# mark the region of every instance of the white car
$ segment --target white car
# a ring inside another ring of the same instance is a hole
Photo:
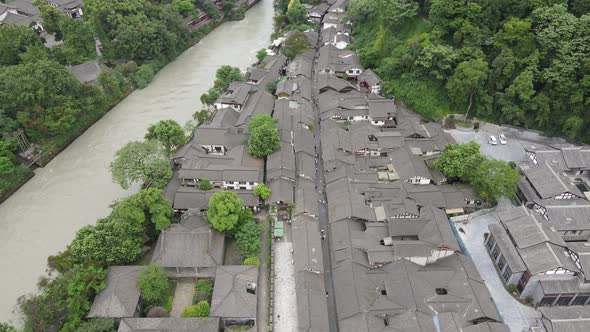
[[[489,137],[488,143],[492,145],[497,145],[498,143],[498,142],[495,136],[493,136],[493,135]]]
[[[498,137],[498,139],[500,143],[500,144],[505,145],[507,144],[507,140],[504,134],[500,134]]]

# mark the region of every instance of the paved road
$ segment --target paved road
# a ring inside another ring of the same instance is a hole
[[[488,232],[488,225],[498,223],[496,212],[507,210],[513,207],[508,200],[502,200],[497,207],[496,211],[473,219],[467,223],[458,225],[465,231],[459,233],[466,247],[486,285],[490,292],[504,323],[510,327],[511,332],[517,332],[528,331],[529,327],[534,326],[539,326],[540,313],[533,308],[522,304],[507,292],[488,254],[483,241],[485,232]]]
[[[183,310],[188,306],[193,305],[193,300],[195,289],[195,285],[194,281],[190,280],[191,281],[179,281],[176,286],[170,317],[179,318]]]
[[[465,132],[455,129],[446,131],[459,143],[466,143],[473,140],[480,144],[480,149],[481,153],[489,157],[499,160],[520,162],[527,159],[526,153],[524,147],[529,147],[532,145],[540,146],[540,145],[524,141],[520,141],[509,137],[506,145],[499,144],[494,146],[488,143],[489,135],[498,135],[495,133],[491,133],[480,130],[478,132],[472,131]]]
[[[262,226],[263,230],[261,235],[262,247],[261,255],[259,256],[260,262],[257,290],[257,332],[267,332],[269,327],[269,306],[270,302],[269,291],[269,268],[267,258],[270,254],[269,249],[269,245],[268,232],[270,232],[270,224],[268,221],[268,215],[265,209],[261,212],[257,213],[255,217]]]
[[[315,142],[315,149],[318,156],[316,159],[316,185],[320,195],[319,214],[319,221],[320,229],[324,230],[326,235],[330,233],[328,221],[328,210],[326,205],[325,184],[322,155],[321,138],[321,124],[319,110],[317,106],[318,101],[317,78],[315,74],[315,60],[312,69],[314,76],[312,80],[313,88],[313,105],[316,116],[315,117],[316,122],[314,126]],[[337,317],[336,304],[332,273],[331,257],[330,252],[330,238],[328,235],[322,243],[322,251],[324,267],[325,288],[327,295],[328,317],[330,332],[338,332],[338,321]],[[319,40],[322,39],[320,34]],[[317,60],[317,52],[316,54],[316,62]]]

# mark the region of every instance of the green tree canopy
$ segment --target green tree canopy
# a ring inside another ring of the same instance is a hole
[[[236,238],[242,259],[245,259],[249,257],[256,256],[260,255],[262,245],[261,240],[262,226],[252,219],[250,219],[244,223],[236,234]]]
[[[270,116],[271,115],[262,114],[261,115],[257,115],[252,118],[248,123],[248,131],[250,132],[261,126],[266,125],[270,125],[275,126],[277,121]]]
[[[152,140],[143,142],[137,141],[130,142],[115,153],[115,159],[110,165],[112,174],[113,182],[120,184],[122,188],[127,189],[134,183],[140,182],[143,183],[151,179],[152,187],[161,188],[165,186],[172,175],[172,171],[164,149],[160,143]]]
[[[467,180],[475,169],[477,169],[484,159],[480,152],[480,147],[478,143],[472,140],[471,142],[462,144],[447,144],[442,154],[434,163],[434,167],[441,171],[446,176],[450,178]]]
[[[114,319],[110,318],[94,318],[82,323],[78,328],[77,332],[116,332]]]
[[[517,170],[513,169],[507,162],[491,159],[484,159],[482,163],[476,168],[470,178],[470,183],[476,190],[483,199],[495,201],[502,197],[512,197],[516,191],[520,176]]]
[[[475,59],[462,62],[457,67],[453,75],[449,80],[447,84],[447,88],[452,101],[458,105],[467,105],[465,115],[468,115],[473,103],[473,98],[478,90],[482,89],[485,82],[488,76],[489,71],[487,62],[482,59]]]
[[[288,6],[288,9],[286,13],[287,18],[288,22],[292,25],[296,25],[305,24],[307,20],[307,10],[303,4],[298,0],[291,0]]]
[[[145,136],[146,139],[152,139],[156,140],[162,144],[166,150],[166,152],[169,156],[177,147],[186,143],[186,139],[183,128],[174,120],[162,120],[148,128],[148,132]]]
[[[228,65],[223,65],[217,69],[216,74],[216,78],[214,82],[214,87],[222,91],[227,89],[232,81],[243,81],[244,77],[239,68]]]
[[[274,152],[280,149],[281,144],[281,140],[279,134],[278,128],[273,124],[265,124],[255,128],[249,132],[248,144],[248,148],[249,154],[256,158],[264,158]]]
[[[160,266],[152,264],[146,267],[139,275],[138,280],[138,286],[141,292],[142,299],[150,306],[158,306],[162,305],[166,302],[169,286],[168,278],[165,270]]]
[[[270,198],[272,192],[264,183],[260,183],[255,187],[254,194],[260,197],[261,199],[266,200],[269,198]]]
[[[286,56],[291,59],[298,55],[303,53],[307,50],[309,46],[309,42],[307,38],[304,33],[300,32],[294,32],[287,38],[283,46],[280,51]]]
[[[20,61],[19,55],[25,52],[28,46],[42,46],[41,40],[34,30],[33,30],[28,27],[20,25],[0,25],[0,65],[5,66],[18,64]]]
[[[243,201],[234,192],[228,191],[219,191],[211,196],[208,206],[207,216],[209,221],[215,230],[222,232],[232,231],[237,226],[243,206]]]

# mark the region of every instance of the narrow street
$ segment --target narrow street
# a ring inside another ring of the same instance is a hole
[[[262,225],[262,232],[261,236],[262,244],[262,248],[260,256],[260,263],[258,279],[257,294],[257,332],[267,332],[269,327],[269,307],[270,303],[269,280],[269,267],[267,258],[270,254],[270,247],[268,234],[271,230],[270,224],[268,221],[268,214],[266,210],[261,210],[255,217],[258,223]]]
[[[325,190],[325,182],[322,157],[321,134],[321,127],[320,114],[318,106],[318,96],[319,92],[317,88],[317,76],[315,70],[315,66],[318,59],[318,54],[317,52],[312,67],[312,73],[313,77],[312,81],[313,87],[312,91],[313,107],[316,115],[315,119],[314,132],[316,159],[316,186],[320,197],[319,208],[319,220],[320,228],[326,236],[322,242],[322,252],[324,267],[324,275],[325,289],[327,293],[328,319],[331,332],[338,332],[338,323],[335,296],[332,273],[332,267],[330,249],[330,243],[331,239],[327,235],[330,234],[328,219],[328,211]],[[321,42],[321,32],[319,39]]]

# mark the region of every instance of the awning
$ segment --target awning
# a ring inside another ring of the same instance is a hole
[[[445,209],[445,211],[447,215],[464,214],[464,209],[462,208],[448,208],[450,209]]]

